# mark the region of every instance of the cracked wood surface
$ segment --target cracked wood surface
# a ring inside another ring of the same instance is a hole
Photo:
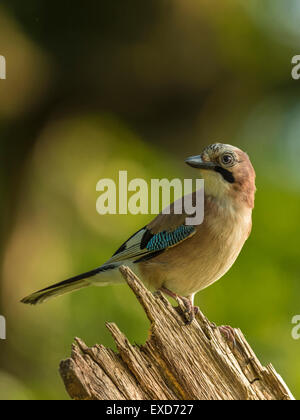
[[[85,345],[83,341],[77,338],[73,344],[71,358],[61,362],[60,372],[67,391],[72,399],[81,400],[286,400],[294,399],[282,378],[276,372],[271,364],[266,367],[262,366],[240,330],[236,329],[236,346],[229,345],[217,329],[200,311],[191,325],[185,325],[184,304],[175,309],[160,292],[153,294],[147,289],[128,267],[121,267],[120,271],[142,306],[151,324],[149,337],[145,345],[132,345],[114,323],[106,324],[117,346],[118,353],[101,345],[96,345],[90,348]]]

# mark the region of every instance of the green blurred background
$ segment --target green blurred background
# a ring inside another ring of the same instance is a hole
[[[7,81],[0,80],[0,130],[1,254],[0,313],[7,318],[7,341],[0,341],[0,399],[68,399],[58,372],[59,361],[68,356],[74,335],[91,345],[98,343],[114,347],[112,339],[104,326],[105,321],[114,321],[132,342],[142,343],[147,339],[148,320],[127,286],[87,289],[34,308],[18,304],[19,299],[37,289],[98,266],[109,257],[127,237],[150,220],[150,216],[100,216],[96,211],[96,183],[101,178],[116,178],[119,170],[128,170],[129,178],[191,177],[196,174],[184,164],[184,158],[200,152],[203,146],[218,141],[234,144],[248,151],[257,171],[257,192],[253,231],[236,264],[223,279],[198,295],[195,301],[212,321],[241,328],[263,364],[272,362],[296,397],[300,399],[300,341],[291,339],[292,317],[300,312],[299,250],[300,182],[299,156],[300,148],[300,82],[291,78],[291,57],[299,53],[300,5],[298,0],[229,0],[222,2],[215,0],[99,0],[77,1],[2,0],[0,8],[0,53],[7,59]]]

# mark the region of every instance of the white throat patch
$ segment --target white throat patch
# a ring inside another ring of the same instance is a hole
[[[201,174],[203,177],[205,185],[204,187],[205,189],[205,193],[214,197],[220,200],[224,200],[227,199],[229,190],[230,190],[231,184],[224,180],[224,179],[221,174],[218,173],[214,171],[208,170],[201,170]]]

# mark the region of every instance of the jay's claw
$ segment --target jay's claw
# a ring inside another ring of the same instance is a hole
[[[236,347],[236,342],[235,335],[236,337],[235,329],[230,326],[220,326],[218,328],[222,335],[225,336],[226,340],[230,343],[233,344],[234,347]]]
[[[188,316],[187,325],[191,324],[195,317],[199,311],[199,307],[193,306],[193,299],[186,297],[179,296],[175,293],[171,291],[164,287],[161,287],[159,290],[169,296],[176,300],[179,304],[179,299],[184,303],[185,307],[185,311],[184,311]]]
[[[198,306],[195,306],[193,307],[194,311],[196,317],[197,315],[200,311],[200,308]]]
[[[191,324],[192,322],[195,318],[195,314],[193,306],[191,300],[185,297],[180,297],[180,298],[183,302],[185,306],[185,311],[184,311],[187,316],[187,325]]]
[[[185,313],[188,315],[187,325],[191,324],[200,310],[198,306],[193,306],[192,302],[190,299],[181,297],[186,307]]]

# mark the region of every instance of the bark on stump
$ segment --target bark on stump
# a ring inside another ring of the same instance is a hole
[[[89,348],[78,337],[73,344],[71,358],[61,362],[60,372],[67,391],[72,399],[81,400],[248,400],[291,400],[293,397],[286,385],[271,364],[266,367],[262,366],[240,330],[236,329],[236,346],[229,345],[217,329],[200,311],[191,326],[185,323],[184,305],[180,303],[179,308],[174,308],[161,293],[152,294],[131,271],[128,267],[121,267],[120,271],[141,304],[151,324],[148,340],[144,346],[132,345],[114,323],[106,324],[117,345],[118,353],[101,345]]]

